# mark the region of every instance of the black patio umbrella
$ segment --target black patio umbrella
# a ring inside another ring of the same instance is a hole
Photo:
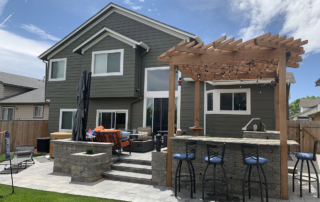
[[[83,71],[81,75],[80,80],[77,87],[77,111],[75,116],[73,128],[72,133],[72,140],[77,141],[84,141],[86,138],[86,132],[87,120],[89,105],[91,77],[91,72],[89,72],[87,77],[87,71]]]

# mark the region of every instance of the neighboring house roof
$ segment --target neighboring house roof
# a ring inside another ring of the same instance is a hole
[[[320,99],[300,99],[299,108],[303,107],[304,108],[308,108],[313,107],[319,104],[320,104]]]
[[[299,117],[299,118],[303,117],[307,117],[315,114],[319,112],[320,112],[320,105],[319,105],[320,103],[319,103],[300,113],[290,117],[290,119],[294,119],[294,117]],[[301,100],[304,100],[305,100],[305,99],[302,99],[299,101],[301,102]],[[306,99],[306,100],[312,100],[310,99]]]
[[[0,72],[0,82],[6,85],[14,86],[19,87],[30,89],[31,90],[22,93],[5,98],[0,100],[0,104],[11,103],[45,103],[45,83],[41,80],[33,78],[16,75],[2,72]]]
[[[314,86],[317,86],[315,87],[320,86],[320,77],[315,83],[317,84]]]
[[[5,85],[9,85],[18,87],[31,88],[38,88],[43,85],[44,85],[44,82],[41,80],[33,78],[23,76],[12,74],[7,73],[3,72],[0,72],[0,82]]]
[[[287,83],[291,83],[290,84],[292,83],[296,83],[296,81],[292,72],[286,72],[286,79]]]
[[[109,15],[103,15],[107,11],[109,10],[111,12],[112,9],[116,9],[115,13],[116,12],[120,13],[126,16],[136,20],[153,27],[179,37],[184,39],[188,38],[192,38],[198,41],[198,43],[201,43],[202,41],[199,36],[190,33],[177,28],[158,21],[138,13],[120,6],[112,3],[110,3],[96,14],[76,29],[49,49],[43,53],[39,56],[37,57],[40,59],[44,59],[55,50],[62,45],[69,39],[75,35],[77,35],[75,34],[81,35],[81,33],[85,32],[90,29],[89,23],[96,23],[98,17],[106,17]],[[64,44],[68,46],[68,43]]]
[[[149,51],[150,47],[143,42],[138,42],[123,35],[108,28],[104,27],[103,28],[94,34],[78,46],[72,50],[75,52],[82,54],[83,54],[85,50],[89,49],[92,46],[97,43],[101,40],[107,36],[110,36],[115,38],[119,40],[132,46],[134,47],[132,48],[136,48],[137,45],[142,47],[147,50],[147,53]]]

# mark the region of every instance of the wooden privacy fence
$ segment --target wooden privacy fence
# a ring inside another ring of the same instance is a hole
[[[311,152],[313,151],[314,143],[315,138],[320,144],[320,121],[295,121],[289,120],[291,121],[287,121],[287,129],[288,139],[293,140],[294,140],[300,143],[300,146],[291,146],[290,150],[293,151],[307,152]],[[320,148],[318,145],[317,153],[320,153]]]
[[[37,145],[37,138],[43,137],[47,137],[48,124],[48,120],[41,120],[37,121],[29,120],[27,121],[0,121],[0,131],[5,131],[5,130],[10,132],[10,150],[13,151],[17,145]],[[0,134],[0,154],[5,153],[5,134]]]

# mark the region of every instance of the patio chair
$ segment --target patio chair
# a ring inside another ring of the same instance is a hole
[[[33,162],[34,165],[35,163],[33,159],[34,149],[35,148],[34,145],[17,145],[15,149],[13,158],[11,161],[11,165],[16,165],[17,167],[17,172],[18,174],[19,168],[22,168],[22,164],[25,163],[25,165],[24,169],[28,168],[27,167],[27,163],[29,162]],[[8,160],[1,163],[3,165],[10,165],[10,161]],[[7,168],[5,167],[4,169],[6,170]]]
[[[131,143],[130,139],[123,140],[121,137],[121,133],[120,130],[104,130],[102,131],[94,131],[97,133],[96,138],[97,141],[100,142],[106,142],[113,143],[114,145],[112,148],[118,152],[118,157],[120,157],[121,153],[123,147],[129,146],[129,151],[131,156]]]
[[[152,128],[150,127],[138,127],[137,129],[137,133],[142,132],[146,132],[148,133],[146,137],[139,137],[139,139],[144,140],[151,140],[155,141],[154,138],[154,133],[152,132]]]

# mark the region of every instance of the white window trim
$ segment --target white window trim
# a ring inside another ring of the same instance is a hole
[[[2,109],[6,108],[10,109],[11,108],[13,109],[13,119],[11,120],[15,120],[15,107],[5,107],[1,107],[1,120],[3,120],[3,113]],[[7,121],[6,119],[5,121]],[[8,121],[9,121],[9,120],[8,119]]]
[[[34,108],[34,118],[43,118],[44,112],[44,106],[42,105],[35,105]],[[38,107],[42,107],[42,113],[41,111],[42,115],[43,116],[36,116],[35,113],[35,108]]]
[[[62,81],[66,80],[66,74],[67,62],[67,58],[60,58],[58,59],[50,59],[49,70],[49,79],[47,80],[52,81]],[[53,79],[51,78],[51,74],[52,62],[56,62],[59,61],[63,61],[65,62],[64,71],[64,77],[62,78]]]
[[[148,92],[147,89],[147,75],[149,70],[156,70],[169,69],[169,66],[164,66],[166,67],[155,67],[145,68],[144,88],[144,94],[143,113],[143,124],[142,122],[143,127],[146,127],[146,118],[147,98],[169,98],[169,91],[158,91]],[[177,110],[177,129],[180,129],[180,120],[181,102],[181,86],[178,85],[178,89],[179,90],[175,91],[175,98],[178,98],[177,105],[178,103]],[[181,72],[179,70],[178,72],[178,78],[182,77],[181,76]]]
[[[221,114],[240,115],[251,115],[251,89],[249,88],[242,88],[240,89],[218,89],[206,91],[205,96],[205,103],[204,107],[205,111],[205,114]],[[242,92],[246,93],[247,105],[247,109],[246,111],[230,110],[220,110],[220,94],[223,93],[240,93]],[[209,93],[213,93],[213,111],[208,111],[207,108],[207,94]]]
[[[109,113],[107,112],[111,113],[109,112],[120,113],[126,113],[126,117],[125,130],[127,130],[128,124],[128,110],[124,109],[116,109],[108,110],[102,109],[98,109],[96,115],[96,127],[100,126],[99,125],[99,113]]]
[[[123,75],[124,51],[124,49],[116,49],[112,50],[96,51],[92,52],[92,62],[91,67],[92,75],[93,77],[102,76],[116,76]],[[113,53],[117,53],[120,52],[120,72],[106,73],[95,74],[94,72],[95,56],[97,54],[104,54]]]
[[[71,129],[72,130],[67,129],[63,129],[61,128],[62,126],[62,113],[65,112],[75,112],[78,110],[76,109],[60,109],[59,124],[59,132],[69,132],[73,130]]]

